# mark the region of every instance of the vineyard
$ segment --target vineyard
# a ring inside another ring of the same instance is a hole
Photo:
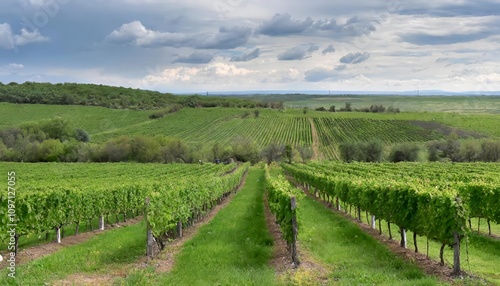
[[[2,242],[6,244],[8,240],[8,223],[16,224],[16,246],[21,236],[37,235],[55,229],[60,241],[60,231],[64,226],[75,224],[77,229],[81,223],[90,223],[98,217],[102,225],[109,220],[110,215],[136,216],[143,212],[146,197],[150,197],[150,206],[147,213],[154,235],[170,232],[172,223],[180,221],[185,223],[194,216],[201,216],[221,197],[235,188],[239,183],[246,167],[237,168],[236,164],[224,165],[211,164],[197,165],[125,164],[31,164],[8,163],[1,166],[8,168],[10,177],[14,177],[17,182],[14,203],[5,192],[0,197],[0,206],[15,205],[15,217],[11,221],[7,207],[3,207],[0,212],[2,223],[0,228]]]
[[[150,111],[114,110],[98,107],[33,105],[17,105],[0,103],[2,110],[0,117],[0,125],[4,128],[15,126],[24,122],[45,120],[58,116],[68,121],[70,129],[84,129],[90,136],[92,143],[100,143],[123,135],[132,136],[138,135],[155,136],[163,136],[180,139],[194,145],[202,145],[208,149],[210,145],[217,143],[224,145],[231,144],[235,138],[240,136],[250,138],[262,149],[272,143],[308,146],[317,146],[320,158],[329,159],[338,159],[338,144],[344,142],[357,142],[377,139],[387,144],[406,142],[425,142],[446,137],[435,130],[442,127],[451,130],[456,129],[474,132],[493,137],[500,136],[498,132],[498,115],[463,115],[440,113],[419,113],[377,114],[354,112],[326,112],[308,111],[305,115],[299,110],[287,109],[282,112],[275,110],[259,109],[260,114],[257,118],[254,114],[255,109],[219,108],[186,108],[158,119],[149,119]],[[313,142],[311,121],[315,126],[317,133],[317,142]],[[415,125],[411,122],[418,121],[422,124]]]
[[[401,120],[379,120],[356,118],[314,118],[314,123],[318,131],[318,135],[320,143],[320,148],[326,159],[339,159],[337,147],[339,143],[348,142],[363,142],[373,140],[378,140],[389,144],[405,142],[424,142],[443,138],[443,135],[436,133],[431,130],[416,127],[407,121]]]
[[[372,228],[376,227],[376,219],[396,224],[400,228],[402,246],[406,247],[406,230],[414,232],[415,250],[417,250],[416,235],[423,236],[442,244],[440,257],[443,264],[443,250],[445,245],[454,246],[454,273],[461,273],[460,243],[471,230],[471,218],[482,218],[487,220],[489,228],[491,222],[500,223],[500,183],[499,178],[500,168],[499,164],[465,164],[447,165],[438,163],[434,164],[368,164],[315,163],[308,165],[283,165],[284,169],[299,182],[310,188],[324,200],[335,204],[338,210],[354,207],[360,221],[362,211],[372,215]]]

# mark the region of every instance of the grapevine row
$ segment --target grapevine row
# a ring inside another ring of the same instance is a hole
[[[291,253],[293,261],[298,265],[298,261],[296,247],[297,234],[298,230],[297,217],[297,204],[296,197],[301,194],[280,174],[277,176],[272,176],[268,167],[266,164],[265,171],[265,184],[268,196],[268,202],[271,212],[275,215],[277,223],[279,224],[283,238],[284,238]]]

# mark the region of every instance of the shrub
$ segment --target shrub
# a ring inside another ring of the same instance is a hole
[[[358,147],[356,143],[350,143],[344,142],[339,145],[339,150],[340,156],[342,161],[347,162],[351,162],[355,160],[356,160],[357,155],[358,151]]]
[[[496,162],[500,160],[500,141],[488,140],[486,140],[481,143],[481,150],[480,157],[482,161],[491,162]]]
[[[81,142],[88,142],[90,141],[90,137],[88,133],[85,131],[81,129],[76,129],[75,134],[75,139]]]
[[[400,144],[392,147],[389,157],[389,161],[392,162],[399,162],[408,161],[413,162],[418,160],[418,158],[419,146],[415,144],[411,143],[403,143],[405,144]]]

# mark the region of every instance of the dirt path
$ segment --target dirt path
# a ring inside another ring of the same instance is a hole
[[[308,118],[311,126],[312,140],[313,156],[312,160],[316,160],[320,159],[319,143],[319,139],[316,127],[312,118]]]
[[[79,244],[84,242],[95,236],[99,235],[111,229],[118,228],[135,224],[142,220],[142,215],[136,218],[128,219],[127,222],[120,222],[116,224],[107,225],[104,231],[97,230],[81,233],[77,235],[66,236],[62,239],[61,244],[54,242],[39,245],[20,250],[16,258],[16,265],[21,265],[27,263],[36,259],[42,257],[49,255],[65,247]],[[5,265],[5,261],[0,264],[0,269]],[[1,253],[5,258],[6,254]]]
[[[194,236],[198,233],[199,228],[209,223],[217,214],[221,210],[229,204],[234,196],[245,184],[248,172],[243,176],[242,180],[235,193],[232,193],[222,201],[222,203],[216,206],[211,210],[200,221],[196,222],[190,227],[183,230],[183,236],[166,245],[165,249],[160,252],[157,257],[150,261],[149,262],[145,256],[144,257],[132,264],[127,265],[117,270],[112,271],[107,274],[95,274],[75,273],[53,284],[54,285],[62,286],[79,285],[113,285],[114,280],[118,278],[126,278],[132,271],[149,267],[153,267],[156,273],[165,273],[171,271],[175,263],[175,257],[181,250],[185,242],[189,241]]]
[[[450,275],[452,271],[451,267],[439,265],[439,262],[431,259],[427,259],[426,255],[422,253],[415,253],[413,249],[400,247],[399,240],[391,240],[384,235],[379,235],[379,230],[373,229],[368,225],[350,216],[349,214],[342,211],[338,211],[332,203],[328,203],[315,196],[293,180],[293,178],[288,177],[288,179],[305,193],[309,197],[322,204],[333,212],[342,216],[354,223],[365,232],[388,247],[393,252],[407,261],[414,263],[415,262],[418,267],[428,275],[432,275],[445,282],[453,284],[455,283],[453,277]]]

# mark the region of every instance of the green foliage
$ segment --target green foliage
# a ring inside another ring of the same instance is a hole
[[[75,134],[75,139],[81,142],[89,142],[90,140],[90,135],[85,131],[81,129],[76,129]]]
[[[351,143],[344,142],[339,145],[340,155],[341,159],[345,162],[359,161],[360,162],[380,162],[382,159],[383,146],[382,142],[378,141],[371,141],[367,142]]]
[[[431,130],[427,130],[411,124],[408,120],[380,120],[364,118],[341,118],[317,117],[312,119],[317,129],[320,145],[320,149],[327,159],[341,159],[347,162],[354,160],[363,161],[367,161],[367,156],[356,157],[356,149],[363,149],[363,145],[358,145],[358,142],[372,142],[379,141],[387,144],[409,142],[422,142],[444,138],[441,134],[436,133]],[[347,150],[349,144],[355,144]],[[371,147],[375,147],[372,143]]]
[[[145,196],[153,196],[161,190],[167,198],[173,198],[181,193],[185,195],[196,196],[202,194],[196,192],[186,195],[187,188],[195,188],[196,182],[208,193],[227,191],[226,187],[237,183],[237,175],[241,178],[244,168],[240,168],[231,175],[219,176],[234,169],[236,165],[165,165],[97,164],[34,164],[4,163],[7,170],[15,170],[18,181],[16,186],[20,191],[16,195],[16,229],[19,235],[36,234],[68,224],[88,221],[103,215],[126,213],[143,209]],[[0,208],[0,240],[5,241],[7,233],[8,208]],[[7,205],[7,191],[0,195],[0,205]],[[181,186],[187,187],[182,190]]]
[[[115,87],[91,84],[85,84],[69,83],[59,84],[26,82],[21,84],[0,85],[0,102],[39,104],[75,105],[98,106],[117,109],[134,109],[139,110],[165,108],[171,105],[179,105],[191,107],[255,107],[256,102],[251,100],[238,98],[220,97],[212,97],[195,95],[191,96],[175,96],[169,93],[163,93],[152,91],[120,87]],[[267,108],[267,104],[259,104]]]
[[[391,162],[400,162],[407,161],[414,162],[418,160],[419,149],[420,150],[418,145],[413,143],[402,143],[404,144],[399,144],[392,147],[389,156],[388,160]]]
[[[238,136],[233,139],[232,145],[232,152],[234,157],[237,161],[246,162],[250,162],[254,164],[261,160],[260,159],[258,147],[252,139],[246,137]]]
[[[301,192],[293,187],[291,185],[282,175],[274,176],[270,174],[269,168],[266,164],[265,171],[266,189],[268,193],[268,199],[271,212],[275,215],[277,223],[280,225],[281,232],[283,237],[287,242],[289,244],[293,242],[293,230],[292,217],[297,217],[298,213],[299,205],[298,201],[301,196]],[[292,209],[291,202],[292,197],[296,197],[296,208]]]
[[[264,158],[269,165],[272,162],[279,162],[284,155],[285,157],[285,146],[282,144],[272,143],[263,149],[261,153]]]
[[[260,114],[260,112],[257,108],[255,111],[254,109],[254,114],[255,118],[258,118]]]
[[[190,176],[183,180],[158,184],[154,184],[150,193],[150,202],[147,215],[149,224],[156,239],[161,242],[172,237],[165,236],[166,233],[173,231],[180,220],[184,225],[196,216],[202,215],[209,209],[217,204],[217,200],[223,196],[233,191],[240,183],[244,173],[248,170],[248,165],[244,165],[233,172],[219,177],[213,175],[203,176]]]
[[[285,147],[285,157],[287,158],[287,162],[290,163],[292,163],[293,153],[293,149],[291,145],[287,144]]]
[[[284,169],[298,181],[310,185],[317,191],[323,194],[338,198],[342,201],[374,214],[377,218],[381,218],[394,223],[401,227],[446,244],[452,245],[454,231],[464,236],[468,230],[467,219],[476,216],[488,218],[494,221],[498,220],[500,205],[498,205],[500,193],[498,189],[498,166],[491,164],[474,165],[428,164],[353,164],[329,163],[327,164],[293,165],[283,165]],[[478,173],[469,173],[475,169]]]
[[[455,133],[453,133],[444,141],[432,141],[427,144],[428,156],[429,161],[439,161],[466,162],[482,161],[487,162],[496,162],[500,161],[500,140],[496,139],[489,139],[475,140],[461,141]]]

